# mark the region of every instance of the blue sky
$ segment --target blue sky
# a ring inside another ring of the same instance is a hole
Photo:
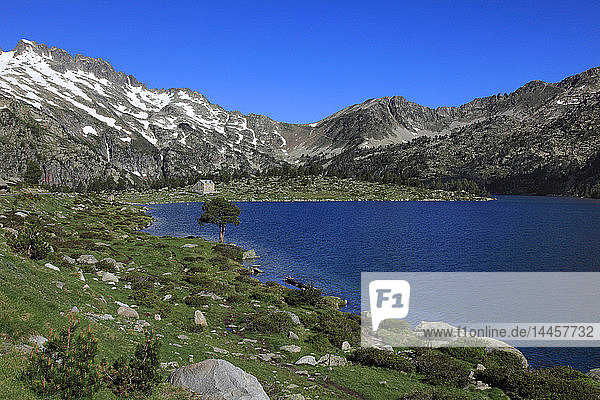
[[[78,53],[107,60],[117,69],[133,75],[150,87],[188,87],[204,94],[209,100],[230,110],[267,115],[279,121],[302,123],[314,122],[345,107],[369,98],[398,95],[427,106],[459,105],[478,97],[514,90],[530,80],[557,81],[600,64],[600,2],[549,1],[521,2],[497,1],[315,1],[231,2],[169,1],[79,1],[33,2],[24,0],[4,6],[0,15],[0,47],[5,50],[12,49],[20,38],[24,38],[63,48],[73,54]]]

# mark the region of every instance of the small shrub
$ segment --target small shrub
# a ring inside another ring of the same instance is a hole
[[[260,333],[286,333],[290,331],[294,325],[292,321],[291,316],[283,312],[272,312],[268,313],[260,313],[255,315],[248,326],[248,329]]]
[[[257,300],[264,302],[268,304],[281,305],[282,303],[280,297],[273,293],[270,293],[261,291],[258,291],[251,293],[249,297],[252,299]]]
[[[214,252],[227,258],[238,262],[242,262],[243,250],[235,245],[225,244],[216,244],[213,248]]]
[[[323,300],[322,293],[322,289],[316,288],[311,282],[306,288],[300,289],[292,289],[288,291],[284,294],[284,298],[287,304],[294,306],[300,306],[304,305],[315,306],[322,304]]]
[[[127,358],[124,356],[118,359],[105,368],[105,381],[108,387],[116,396],[121,398],[146,396],[152,393],[154,387],[158,385],[161,381],[159,370],[159,353],[160,343],[158,338],[151,333],[146,332],[145,340],[137,346],[133,354]]]
[[[209,268],[205,266],[198,265],[194,265],[189,269],[189,273],[195,274],[200,273],[200,274],[209,272]]]
[[[50,245],[47,240],[47,236],[43,230],[39,220],[34,220],[36,221],[26,223],[22,229],[18,231],[18,235],[7,234],[7,244],[16,251],[21,253],[34,260],[40,260],[45,258],[50,252]]]
[[[331,345],[337,348],[340,348],[343,342],[347,341],[352,345],[357,345],[360,341],[360,318],[358,315],[333,311],[332,311],[319,314],[317,323],[313,325],[313,330],[317,332],[321,335],[327,338]]]
[[[360,348],[349,355],[349,360],[355,363],[366,366],[374,366],[403,371],[408,373],[415,372],[415,366],[406,358],[393,352],[370,347],[368,348]]]
[[[213,278],[205,274],[196,274],[185,277],[186,281],[192,285],[209,291],[213,290],[216,286]]]
[[[239,282],[253,285],[257,283],[257,281],[256,279],[246,275],[237,275],[235,278],[236,281]]]
[[[431,390],[414,392],[403,396],[398,400],[469,400],[474,397],[467,395],[452,393],[445,392],[440,389],[433,389]]]
[[[57,395],[64,399],[74,399],[91,398],[99,389],[101,385],[100,371],[95,362],[97,351],[97,340],[92,332],[91,327],[84,331],[79,330],[79,322],[71,319],[67,326],[63,327],[59,333],[51,333],[44,349],[40,352],[33,352],[28,366],[22,371],[21,378],[37,393],[41,395]]]
[[[103,271],[114,273],[116,270],[115,266],[111,263],[105,260],[101,260],[95,265],[96,269]]]
[[[227,296],[227,300],[229,303],[233,303],[237,304],[242,303],[247,301],[247,298],[244,296],[238,293],[233,293]]]
[[[426,376],[426,382],[435,385],[440,385],[449,386],[457,388],[464,388],[469,384],[468,369],[457,361],[448,355],[438,351],[434,351],[423,349],[417,349],[419,350],[415,358],[415,364],[418,371]]]
[[[188,296],[184,299],[184,303],[189,306],[194,307],[200,307],[205,305],[209,305],[211,303],[208,296],[202,296],[198,294],[193,295]]]
[[[154,308],[158,306],[160,302],[160,299],[152,283],[147,281],[137,281],[132,283],[132,291],[129,297],[134,300],[140,305],[145,306],[150,308]]]
[[[441,347],[439,350],[446,354],[450,355],[451,357],[465,361],[471,363],[471,364],[484,363],[487,358],[489,360],[487,352],[485,348],[479,347]]]

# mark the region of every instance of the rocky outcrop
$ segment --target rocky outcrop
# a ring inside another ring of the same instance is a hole
[[[237,367],[227,361],[219,359],[209,359],[204,361],[176,369],[171,375],[168,381],[173,385],[186,388],[190,390],[199,398],[205,400],[268,400],[269,398],[262,387],[257,378]]]

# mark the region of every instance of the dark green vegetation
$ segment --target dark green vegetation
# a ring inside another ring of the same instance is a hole
[[[222,197],[215,197],[206,200],[202,206],[202,215],[197,220],[200,225],[209,224],[213,224],[219,226],[219,242],[224,244],[224,237],[226,225],[229,224],[239,225],[240,223],[239,216],[242,210],[236,205]]]
[[[21,231],[38,221],[36,230],[54,250],[37,261],[18,248],[11,248],[5,240],[11,237],[7,232],[0,242],[0,398],[29,400],[41,398],[28,382],[39,382],[39,374],[27,382],[20,378],[31,366],[29,353],[20,351],[31,335],[39,334],[48,337],[51,330],[60,336],[61,328],[69,325],[71,310],[75,305],[84,349],[77,370],[92,359],[103,367],[102,386],[93,398],[104,399],[143,397],[154,400],[190,398],[186,393],[162,383],[148,395],[149,386],[163,380],[176,363],[180,366],[210,358],[222,358],[256,376],[272,399],[297,392],[311,399],[428,399],[486,399],[527,398],[533,393],[552,399],[572,399],[595,398],[599,383],[566,368],[537,371],[522,370],[517,361],[503,353],[452,349],[440,350],[396,349],[395,353],[372,349],[341,351],[342,342],[348,341],[355,350],[359,345],[360,321],[357,315],[342,313],[323,303],[319,289],[310,287],[306,290],[289,289],[275,282],[262,283],[251,277],[240,262],[242,250],[235,246],[211,243],[200,238],[156,237],[138,231],[152,220],[140,208],[85,195],[57,194],[0,198],[0,224]],[[318,359],[327,353],[350,358],[352,365],[330,367],[293,364],[302,356],[313,354]],[[476,391],[468,377],[479,362],[488,369],[477,372],[477,379],[493,385],[491,390]],[[135,305],[140,321],[119,316],[117,302]],[[77,258],[89,254],[101,261],[95,265],[72,264],[62,256]],[[112,272],[120,278],[114,285],[102,280],[98,273],[100,269]],[[92,373],[72,388],[94,388],[97,381]],[[194,310],[201,310],[209,326],[195,325]],[[300,346],[300,352],[292,353],[279,347],[292,344]],[[145,329],[154,331],[163,346],[143,333]],[[14,214],[19,209],[29,214],[24,218]],[[59,267],[59,272],[46,267],[46,262]],[[89,340],[88,324],[93,332],[94,344]],[[161,362],[160,375],[154,374],[154,367]],[[80,280],[78,269],[83,271],[85,282]],[[299,339],[289,338],[292,331]]]

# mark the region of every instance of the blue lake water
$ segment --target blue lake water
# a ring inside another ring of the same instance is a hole
[[[237,203],[242,210],[240,226],[227,226],[225,239],[247,249],[253,248],[261,258],[257,262],[265,272],[259,279],[281,281],[289,274],[304,282],[313,282],[331,295],[336,295],[349,300],[348,311],[358,311],[360,307],[360,271],[600,271],[600,201],[584,199],[518,196],[499,196],[497,201],[485,202],[339,202]],[[219,237],[216,226],[199,226],[195,220],[201,213],[201,203],[182,203],[152,206],[151,214],[158,220],[146,231],[152,234],[177,236],[198,235],[214,241]],[[562,348],[542,349],[526,348],[522,351],[535,366],[567,364],[582,370],[600,367],[600,350],[596,348]]]

